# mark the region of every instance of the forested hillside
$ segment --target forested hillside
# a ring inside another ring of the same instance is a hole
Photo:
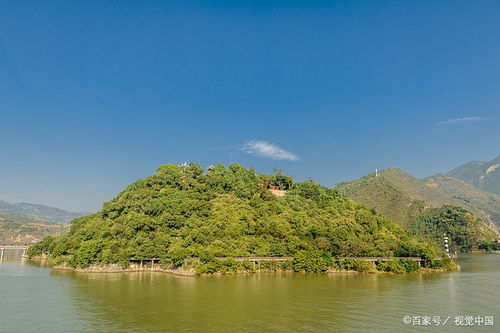
[[[441,255],[442,251],[431,243],[413,237],[386,218],[312,181],[293,183],[291,178],[281,175],[267,176],[233,163],[229,168],[220,165],[204,170],[195,163],[186,166],[168,165],[161,166],[156,174],[131,184],[113,200],[105,204],[102,210],[95,214],[73,220],[69,233],[54,239],[48,239],[31,249],[32,254],[49,251],[54,259],[74,267],[86,267],[91,264],[102,264],[119,263],[126,266],[131,259],[160,258],[163,266],[181,267],[187,258],[196,257],[207,265],[217,257],[254,256],[295,256],[305,258],[329,258],[341,256],[420,256],[431,258]],[[277,197],[268,189],[271,185],[288,190],[285,196]]]
[[[340,193],[364,205],[393,220],[403,228],[413,234],[433,239],[437,242],[441,242],[445,231],[451,236],[453,247],[460,251],[466,251],[497,238],[498,234],[488,225],[465,209],[470,209],[477,213],[490,218],[492,214],[486,214],[481,204],[490,207],[483,201],[484,197],[478,197],[476,201],[455,198],[459,193],[453,194],[443,188],[437,183],[438,178],[430,179],[423,181],[415,178],[399,169],[394,168],[382,171],[377,174],[371,174],[354,181],[341,184],[335,189]]]
[[[411,235],[417,235],[441,242],[445,234],[451,238],[450,249],[453,252],[463,252],[470,251],[471,249],[480,247],[493,242],[499,236],[490,229],[478,218],[468,211],[462,208],[453,206],[445,206],[437,208],[431,208],[423,210],[421,214],[416,217],[409,230]]]
[[[453,199],[455,205],[459,205],[469,210],[489,224],[495,226],[498,230],[500,227],[500,195],[483,191],[470,184],[455,178],[442,174],[438,174],[424,179],[427,186]]]
[[[349,182],[342,183],[335,188],[339,193],[370,208],[374,208],[380,213],[404,228],[407,229],[416,217],[424,207],[439,207],[453,202],[450,199],[437,191],[432,190],[421,181],[415,178],[401,170],[396,168],[379,171],[377,175],[373,173],[356,180]]]

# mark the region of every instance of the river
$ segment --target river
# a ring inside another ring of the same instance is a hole
[[[493,332],[500,332],[500,255],[464,255],[458,260],[462,269],[460,273],[387,275],[365,274],[261,274],[200,278],[177,277],[162,273],[144,272],[121,274],[88,274],[53,270],[36,263],[21,259],[21,252],[5,252],[9,260],[0,264],[0,332],[260,332]],[[465,316],[474,316],[474,326],[456,326],[454,316]],[[493,326],[480,325],[483,316],[493,316]],[[402,323],[404,316],[411,319],[411,324]],[[430,325],[423,325],[429,321],[427,316],[433,319]]]

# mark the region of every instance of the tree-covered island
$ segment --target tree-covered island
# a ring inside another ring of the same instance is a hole
[[[98,213],[75,219],[68,233],[57,237],[48,237],[28,250],[31,256],[47,253],[56,265],[82,269],[99,266],[119,265],[124,268],[142,261],[146,264],[154,258],[160,267],[167,269],[181,269],[204,273],[251,271],[255,268],[247,261],[234,261],[234,257],[292,257],[293,260],[279,262],[265,261],[262,268],[273,270],[289,270],[315,272],[333,270],[381,271],[408,272],[420,269],[414,261],[401,259],[374,264],[345,257],[420,257],[426,260],[429,268],[455,269],[456,264],[447,257],[437,242],[412,236],[400,227],[374,211],[366,208],[313,181],[293,182],[291,178],[280,173],[270,176],[256,173],[239,165],[209,167],[206,171],[196,163],[185,165],[164,165],[158,168],[157,173],[130,185],[114,199],[106,203]],[[287,192],[282,196],[273,195],[272,188]]]

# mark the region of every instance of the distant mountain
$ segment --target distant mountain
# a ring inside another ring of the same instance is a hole
[[[36,242],[47,236],[52,236],[60,234],[68,230],[69,228],[69,224],[63,224],[49,223],[26,217],[27,216],[12,215],[7,216],[0,216],[0,244],[5,245],[24,245]]]
[[[483,191],[461,180],[448,176],[449,175],[438,174],[424,179],[427,186],[436,190],[454,200],[454,204],[461,206],[473,212],[487,222],[500,228],[500,195]]]
[[[397,168],[392,168],[378,172],[378,176],[374,173],[353,181],[343,183],[336,187],[339,193],[370,208],[373,208],[383,215],[389,218],[404,228],[408,228],[411,222],[421,209],[428,207],[439,207],[449,204],[454,204],[454,201],[444,194],[430,188],[422,181],[412,176]]]
[[[485,193],[464,182],[442,175],[420,180],[395,167],[375,174],[370,174],[357,180],[340,184],[335,188],[339,193],[367,207],[375,209],[379,213],[389,218],[411,233],[439,240],[443,232],[454,233],[455,242],[462,251],[476,246],[486,239],[499,237],[493,222],[500,226],[500,201],[492,194]],[[486,223],[482,221],[479,217],[484,218]]]
[[[478,188],[491,193],[500,194],[500,154],[498,157],[490,161],[472,161],[456,168],[447,173],[447,175],[461,180],[473,185]]]
[[[43,205],[23,203],[10,203],[0,200],[0,216],[12,216],[10,215],[24,216],[35,220],[52,223],[68,223],[75,218],[85,215],[89,213],[80,213],[70,212],[60,209]]]
[[[492,226],[500,229],[500,195],[483,191],[465,182],[443,174],[435,175],[422,180],[416,178],[397,168],[380,171],[377,176],[371,174],[357,180],[339,185],[337,189],[340,193],[369,207],[374,208],[402,226],[407,227],[409,222],[414,216],[413,212],[420,207],[439,207],[445,205],[452,205],[464,208],[470,211]]]

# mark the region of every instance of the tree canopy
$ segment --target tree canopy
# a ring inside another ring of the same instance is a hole
[[[31,249],[32,253],[48,251],[54,259],[64,260],[73,267],[85,267],[93,263],[102,264],[119,263],[126,265],[132,259],[159,258],[164,265],[181,266],[188,257],[206,258],[245,256],[300,256],[307,257],[307,253],[319,253],[324,257],[361,256],[438,256],[441,252],[434,244],[415,238],[384,217],[312,181],[293,183],[290,177],[279,174],[272,176],[262,175],[236,164],[227,167],[220,165],[209,168],[207,172],[196,163],[182,166],[168,164],[159,167],[156,174],[132,183],[114,199],[104,204],[102,210],[95,214],[75,219],[68,233],[45,242],[41,246]],[[284,197],[274,196],[266,187],[273,182],[281,184],[288,190]]]
[[[492,242],[498,235],[489,228],[478,218],[463,208],[448,205],[437,208],[431,208],[426,210],[416,218],[410,229],[410,234],[418,235],[441,242],[442,242],[445,233],[450,239],[450,251],[466,252],[485,243]]]

